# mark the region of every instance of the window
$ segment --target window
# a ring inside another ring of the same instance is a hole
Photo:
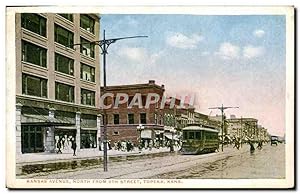
[[[95,68],[84,64],[81,64],[81,79],[88,81],[95,82]]]
[[[22,61],[28,62],[30,63],[44,67],[46,67],[47,55],[47,50],[43,48],[28,42],[24,41],[22,41]]]
[[[21,16],[21,23],[22,27],[40,35],[46,37],[46,19],[43,17],[37,14],[29,13],[22,13]]]
[[[115,114],[113,115],[114,119],[114,124],[119,124],[119,114]]]
[[[22,124],[21,129],[21,149],[22,153],[30,153],[43,152],[44,150],[43,131],[41,126],[23,126]]]
[[[72,22],[73,22],[73,14],[58,14],[61,16]]]
[[[187,132],[185,130],[183,133],[183,139],[186,140],[187,138]]]
[[[81,104],[95,106],[95,92],[83,89],[81,89]]]
[[[198,132],[196,132],[196,139],[199,140],[201,139],[201,134],[198,130]]]
[[[86,128],[93,128],[97,127],[97,117],[96,115],[88,114],[81,114],[81,121],[80,123],[81,127]]]
[[[146,113],[140,113],[140,123],[142,124],[146,124]]]
[[[119,135],[119,131],[115,131],[114,130],[113,135]]]
[[[129,115],[128,113],[128,124],[134,124],[134,114],[130,113]]]
[[[66,74],[73,75],[74,75],[74,60],[59,54],[55,53],[55,70]]]
[[[80,138],[81,142],[80,147],[81,149],[86,148],[96,148],[97,146],[97,131],[95,130],[81,130],[80,134]]]
[[[93,33],[94,35],[94,27],[95,23],[94,19],[93,19],[87,15],[81,14],[80,17],[80,27],[81,27],[89,32]]]
[[[56,82],[55,85],[55,96],[56,100],[59,100],[69,102],[74,102],[74,88],[75,87],[64,84]]]
[[[48,80],[37,77],[25,74],[23,74],[22,77],[22,92],[23,94],[35,96],[47,98],[47,81]]]
[[[80,48],[81,53],[87,56],[94,58],[94,43],[92,43],[87,40],[83,38],[80,38],[81,43]]]
[[[55,25],[55,42],[59,43],[70,48],[73,48],[73,40],[74,34],[71,32],[63,28],[56,24]]]
[[[187,138],[191,139],[194,139],[194,132],[189,132],[188,135],[189,133],[189,137]]]

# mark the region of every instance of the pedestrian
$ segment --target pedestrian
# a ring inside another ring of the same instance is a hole
[[[150,140],[149,143],[149,149],[151,152],[153,145],[152,140]]]
[[[170,148],[170,152],[174,152],[174,149],[173,144],[171,140],[170,139],[168,143],[170,144],[168,144]]]
[[[76,142],[73,138],[72,140],[72,144],[71,148],[73,149],[73,156],[76,156],[76,149],[77,147]]]
[[[118,141],[117,144],[117,149],[119,152],[122,148],[122,145],[120,141]]]
[[[61,153],[62,155],[61,146],[62,146],[61,143],[61,139],[59,139],[57,143],[57,147],[58,149],[57,154]]]
[[[109,139],[108,142],[108,147],[110,151],[112,149],[111,145],[111,141]]]
[[[233,148],[237,148],[239,151],[239,141],[235,139],[234,141],[234,145],[235,144]]]
[[[259,141],[258,144],[257,149],[262,149],[262,141]]]
[[[250,153],[253,153],[255,150],[253,143],[250,141],[249,140],[250,149]]]
[[[130,150],[130,148],[129,141],[126,141],[126,151],[129,152]]]

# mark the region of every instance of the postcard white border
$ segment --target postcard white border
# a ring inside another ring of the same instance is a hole
[[[294,89],[294,64],[294,8],[291,6],[201,6],[108,6],[95,6],[91,7],[87,6],[38,6],[36,7],[7,7],[6,12],[6,93],[6,138],[6,185],[10,188],[290,188],[294,186],[294,121],[294,99],[295,92]],[[134,184],[98,183],[73,183],[73,179],[65,179],[68,183],[49,183],[50,179],[45,183],[28,183],[28,179],[16,179],[15,166],[15,156],[16,150],[15,145],[15,101],[15,74],[15,12],[36,12],[40,13],[44,12],[67,13],[89,13],[112,14],[183,14],[206,15],[286,15],[286,143],[286,179],[181,179],[182,183],[178,184],[157,183],[148,185],[146,184]]]

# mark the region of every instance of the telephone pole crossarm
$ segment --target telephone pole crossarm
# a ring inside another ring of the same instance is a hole
[[[222,122],[221,120],[222,135],[221,134],[222,138],[222,150],[223,152],[224,138],[224,124],[225,126],[224,117],[225,115],[224,110],[231,108],[240,108],[238,107],[231,107],[227,106],[229,107],[225,107],[224,108],[223,103],[221,107],[211,107],[207,109],[217,109],[221,110],[221,116]]]

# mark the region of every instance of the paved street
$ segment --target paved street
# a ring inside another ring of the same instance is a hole
[[[109,171],[104,173],[102,165],[98,165],[82,169],[75,169],[72,171],[56,171],[52,173],[18,177],[21,178],[48,178],[67,179],[71,178],[76,179],[101,179],[105,178],[118,179],[144,178],[167,179],[173,178],[186,179],[193,178],[197,179],[202,178],[285,178],[285,148],[284,144],[280,144],[277,146],[272,146],[268,145],[264,145],[262,150],[256,150],[252,155],[249,150],[249,145],[243,145],[242,149],[238,150],[230,147],[225,147],[224,152],[215,153],[200,155],[182,155],[175,153],[162,153],[146,157],[122,158],[111,160],[109,163]]]

